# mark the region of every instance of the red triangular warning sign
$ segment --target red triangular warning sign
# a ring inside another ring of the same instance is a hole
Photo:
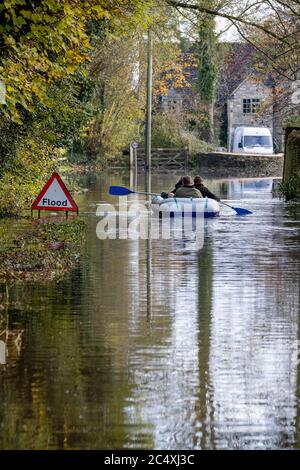
[[[32,205],[32,209],[39,210],[71,211],[75,211],[78,212],[78,207],[74,201],[65,185],[61,179],[58,173],[53,173],[52,175]]]

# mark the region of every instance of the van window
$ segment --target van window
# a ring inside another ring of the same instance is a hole
[[[261,147],[272,147],[272,140],[270,136],[244,136],[244,147],[256,147],[254,146]]]

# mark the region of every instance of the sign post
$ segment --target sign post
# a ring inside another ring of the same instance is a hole
[[[78,216],[79,209],[77,205],[74,201],[72,197],[67,188],[61,179],[58,173],[54,172],[44,187],[31,206],[31,210],[38,210],[38,216],[40,217],[40,210],[65,211],[67,218],[68,216],[68,212],[76,212]]]
[[[152,32],[150,28],[148,30],[148,41],[147,64],[147,96],[146,117],[145,150],[145,171],[151,171],[151,150],[152,116],[152,104],[153,70],[153,55],[152,46],[153,48]]]
[[[134,140],[131,144],[131,147],[133,152],[133,156],[135,168],[135,189],[137,189],[137,184],[138,166],[138,157],[137,150],[138,152],[139,143],[135,141]]]

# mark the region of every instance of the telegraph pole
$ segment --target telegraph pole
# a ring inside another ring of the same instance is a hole
[[[146,124],[145,155],[145,171],[151,171],[151,139],[152,117],[152,92],[153,72],[153,68],[152,45],[152,33],[150,27],[148,30],[148,48],[147,71],[147,97],[146,120]]]

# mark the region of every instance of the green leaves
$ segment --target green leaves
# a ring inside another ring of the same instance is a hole
[[[196,54],[198,65],[198,76],[196,88],[199,93],[202,100],[207,103],[211,103],[214,99],[218,75],[218,70],[216,54],[217,52],[217,41],[215,31],[215,19],[210,17],[208,18],[201,18],[199,22],[199,34],[197,43]]]
[[[132,87],[132,56],[124,79],[124,73],[111,72],[106,79],[112,82],[105,97],[108,107],[101,101],[97,101],[99,82],[90,78],[90,63],[98,53],[99,44],[105,39],[108,28],[116,37],[135,30],[139,21],[146,25],[150,18],[144,11],[156,1],[124,0],[44,0],[36,1],[7,0],[0,2],[0,80],[4,81],[6,88],[6,103],[0,106],[0,213],[18,213],[34,192],[38,183],[52,168],[57,156],[71,149],[83,148],[90,136],[101,140],[101,150],[110,151],[121,148],[138,127],[137,118],[142,118]],[[18,188],[20,196],[19,203],[15,205],[14,188]],[[120,54],[117,48],[113,54]]]
[[[91,49],[87,26],[90,21],[101,21],[108,18],[112,20],[116,18],[120,21],[134,18],[134,14],[140,14],[141,8],[137,0],[130,1],[126,0],[108,2],[104,0],[83,0],[79,1],[67,0],[60,2],[52,0],[41,0],[36,6],[23,0],[5,0],[0,7],[0,20],[2,37],[0,41],[0,55],[1,77],[10,89],[4,111],[5,115],[16,122],[20,122],[21,115],[18,109],[18,104],[28,110],[32,107],[33,100],[37,98],[45,104],[47,91],[45,85],[74,73],[79,66],[89,60],[89,53]],[[1,42],[5,46],[1,48]]]

